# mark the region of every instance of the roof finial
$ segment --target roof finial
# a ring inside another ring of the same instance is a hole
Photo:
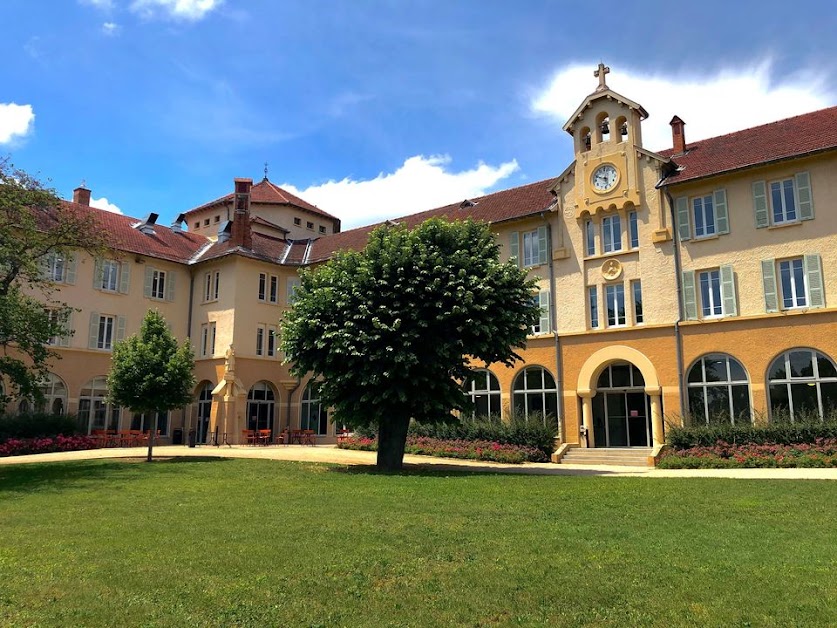
[[[264,165],[264,180],[268,180],[268,162],[265,162]]]
[[[599,84],[596,91],[602,91],[608,89],[605,80],[606,74],[610,73],[610,68],[606,66],[601,62],[598,65],[598,69],[594,71],[594,77],[597,77],[599,80]]]
[[[79,187],[82,188],[86,189],[86,180],[84,179],[82,179]]]

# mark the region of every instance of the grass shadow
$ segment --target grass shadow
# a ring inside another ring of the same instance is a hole
[[[514,475],[537,476],[600,476],[621,475],[623,472],[608,471],[596,469],[566,469],[556,465],[555,469],[532,469],[525,467],[500,469],[489,466],[474,466],[466,467],[433,463],[424,464],[406,463],[401,470],[393,471],[386,471],[380,470],[374,465],[332,465],[328,467],[329,472],[342,473],[352,475],[397,476],[448,477],[453,475],[465,477],[480,476],[490,476],[497,477]]]

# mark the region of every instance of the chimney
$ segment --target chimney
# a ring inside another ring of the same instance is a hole
[[[672,129],[672,134],[674,154],[683,154],[686,152],[685,131],[684,133],[685,122],[677,116],[675,115],[670,122]]]
[[[231,238],[233,245],[241,246],[248,249],[252,248],[252,235],[250,221],[250,203],[251,197],[252,179],[246,178],[236,178],[234,181],[234,212]]]
[[[90,205],[91,195],[91,190],[87,189],[83,184],[73,190],[73,202],[77,204],[88,206]]]

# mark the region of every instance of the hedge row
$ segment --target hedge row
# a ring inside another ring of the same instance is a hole
[[[540,450],[536,448],[526,446],[506,444],[481,440],[451,440],[409,435],[406,442],[405,453],[430,456],[488,461],[517,464],[525,462],[548,462],[549,457]],[[377,450],[377,441],[371,438],[354,436],[347,439],[338,444],[339,448],[345,449],[371,451]]]
[[[819,439],[830,439],[837,438],[837,420],[823,421],[811,421],[792,423],[742,424],[721,424],[688,426],[684,427],[668,426],[666,437],[668,444],[677,451],[695,447],[710,447],[719,442],[741,445],[751,444],[760,445],[774,445],[813,444]]]
[[[71,435],[79,433],[76,417],[71,415],[63,415],[43,413],[26,413],[28,414],[0,415],[0,442],[14,438],[20,439],[49,438],[59,435]]]

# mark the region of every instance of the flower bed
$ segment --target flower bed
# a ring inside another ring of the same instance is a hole
[[[408,436],[404,453],[432,456],[519,464],[525,462],[545,462],[549,460],[542,451],[533,447],[505,444],[490,441],[478,440],[448,440],[417,436]],[[356,450],[377,451],[377,440],[364,437],[351,437],[338,444],[339,448]]]
[[[658,468],[676,469],[681,468],[748,468],[837,467],[837,438],[821,438],[812,443],[802,443],[785,445],[779,444],[754,444],[734,445],[720,440],[713,446],[698,446],[677,450],[668,450],[658,462]]]
[[[68,436],[58,435],[54,437],[21,439],[17,438],[11,438],[0,444],[0,457],[33,454],[62,451],[70,451],[92,449],[97,447],[97,443],[94,438],[87,436]]]

